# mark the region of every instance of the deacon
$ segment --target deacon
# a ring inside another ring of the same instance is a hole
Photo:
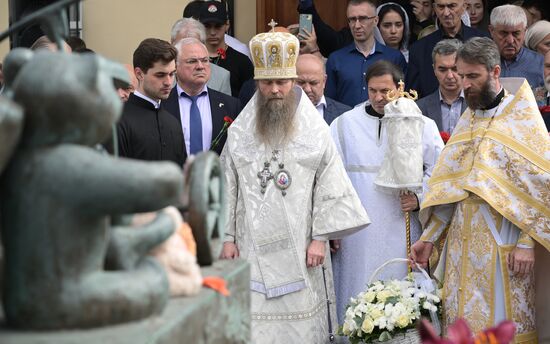
[[[329,312],[327,298],[333,296],[331,267],[328,252],[328,239],[337,239],[363,228],[370,222],[346,174],[330,135],[329,128],[306,95],[295,83],[296,73],[294,52],[298,51],[299,43],[295,35],[279,32],[257,34],[250,42],[250,50],[260,52],[255,61],[256,94],[229,128],[228,138],[221,157],[227,184],[229,213],[222,258],[230,259],[241,257],[251,264],[252,343],[328,343],[330,332],[336,331],[334,310]],[[269,65],[269,56],[275,52],[280,55],[275,58],[282,62]]]
[[[408,194],[387,193],[374,184],[390,145],[394,143],[394,137],[389,137],[387,126],[383,119],[388,109],[387,91],[396,92],[403,75],[400,68],[388,61],[376,61],[369,69],[366,75],[366,82],[369,94],[369,102],[360,105],[338,117],[331,125],[331,132],[349,177],[363,204],[372,218],[372,224],[368,231],[361,231],[343,239],[339,249],[333,257],[338,318],[343,322],[346,307],[350,298],[363,291],[373,272],[390,258],[407,258],[406,225],[405,212],[418,210],[419,202],[422,197],[422,190]],[[420,170],[426,180],[430,177],[431,172],[443,147],[443,143],[436,125],[432,119],[422,116],[423,126],[421,133],[421,149],[419,166],[408,166],[415,171]],[[407,264],[389,266],[379,275],[380,279],[395,278],[400,279],[407,276]],[[413,212],[410,233],[414,243],[420,236],[420,224]],[[420,110],[415,106],[407,110],[421,116]],[[402,161],[403,167],[408,165],[409,161]]]
[[[505,319],[514,320],[516,327],[516,343],[536,343],[534,279],[534,245],[543,245],[545,254],[550,248],[550,211],[548,207],[550,196],[550,140],[529,85],[524,79],[499,79],[501,62],[497,45],[489,38],[472,38],[457,52],[457,70],[463,81],[464,93],[468,108],[460,119],[432,174],[419,216],[425,230],[420,240],[413,245],[411,258],[419,264],[426,264],[434,243],[443,235],[447,236],[444,260],[445,271],[443,293],[443,328],[462,316],[468,321],[474,334]]]

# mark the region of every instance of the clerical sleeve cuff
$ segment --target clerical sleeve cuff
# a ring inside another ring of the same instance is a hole
[[[417,207],[412,211],[417,212],[420,210],[420,196],[419,198],[418,194],[414,193],[415,196],[417,201]]]
[[[224,238],[224,242],[230,242],[234,243],[235,242],[235,238],[234,236],[229,234],[225,234]]]
[[[420,239],[420,240],[430,242],[436,242],[437,240],[442,234],[445,228],[446,224],[434,214],[432,214]]]
[[[535,241],[527,234],[522,232],[519,237],[516,246],[519,248],[534,248],[535,246]]]
[[[326,242],[327,240],[327,238],[323,236],[313,236],[312,239],[314,240]]]

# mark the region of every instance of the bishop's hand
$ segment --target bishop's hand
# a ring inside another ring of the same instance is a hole
[[[420,240],[419,239],[416,243],[411,246],[411,255],[409,258],[411,261],[416,263],[422,267],[422,268],[426,268],[428,264],[429,258],[432,252],[433,248],[433,243]],[[412,262],[411,265],[415,265]]]
[[[231,242],[225,242],[223,245],[222,251],[220,257],[220,259],[235,259],[239,257],[239,252],[237,247],[235,243]]]
[[[306,261],[307,267],[315,267],[324,263],[325,253],[326,242],[316,240],[312,240],[307,249],[306,256]]]

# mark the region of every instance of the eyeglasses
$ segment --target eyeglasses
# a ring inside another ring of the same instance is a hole
[[[205,57],[200,59],[194,58],[189,59],[182,61],[186,64],[191,65],[197,65],[199,62],[205,65],[210,63],[209,57]]]
[[[357,23],[355,22],[359,22],[360,25],[364,25],[367,24],[368,20],[370,20],[376,18],[376,16],[368,17],[370,16],[360,16],[356,17],[348,17],[347,20],[348,24],[350,24],[351,25]]]

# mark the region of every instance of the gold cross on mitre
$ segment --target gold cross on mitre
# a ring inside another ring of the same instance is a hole
[[[271,20],[268,24],[268,26],[271,26],[271,28],[270,32],[275,32],[274,30],[278,23],[273,20],[275,19],[271,19]]]
[[[390,101],[396,100],[397,99],[401,97],[404,97],[412,100],[416,100],[418,98],[418,94],[416,90],[410,90],[407,93],[404,89],[404,83],[402,79],[398,83],[399,86],[397,90],[389,90],[386,95],[386,98]]]

